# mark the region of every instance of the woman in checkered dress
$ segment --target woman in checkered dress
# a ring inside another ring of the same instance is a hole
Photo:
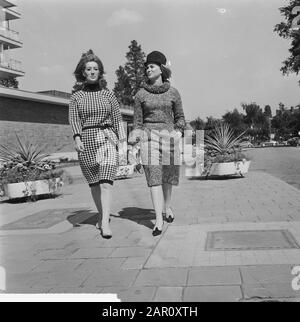
[[[113,93],[105,89],[105,82],[103,79],[104,72],[102,62],[91,50],[83,54],[78,64],[74,73],[77,81],[70,100],[69,109],[69,121],[72,128],[76,151],[78,152],[78,156],[81,169],[91,189],[92,196],[99,213],[98,226],[104,238],[110,238],[112,235],[109,223],[111,193],[111,189],[116,174],[118,163],[118,149],[119,141],[125,139],[125,133],[122,123],[122,119],[118,103]]]

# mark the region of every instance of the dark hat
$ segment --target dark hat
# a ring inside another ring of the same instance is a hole
[[[148,54],[146,59],[145,66],[150,63],[154,63],[160,65],[165,65],[167,61],[167,60],[164,54],[158,51],[152,51],[152,52]]]

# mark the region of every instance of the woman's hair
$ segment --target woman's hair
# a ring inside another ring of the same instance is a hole
[[[162,81],[164,82],[168,81],[171,77],[171,72],[170,68],[165,66],[166,65],[161,65],[160,68],[162,72]]]
[[[106,86],[106,82],[104,78],[103,79],[104,72],[104,68],[102,63],[100,59],[94,54],[93,50],[89,49],[86,53],[83,53],[75,69],[74,74],[76,81],[75,85],[73,87],[73,92],[77,91],[83,88],[84,85],[86,80],[85,76],[83,74],[85,68],[87,63],[90,62],[96,62],[98,66],[99,70],[99,83],[101,88],[105,88]]]
[[[170,68],[165,66],[166,65],[159,65],[160,68],[162,72],[161,77],[162,75],[162,81],[164,82],[169,81],[169,80],[171,77],[172,72],[171,72]],[[146,69],[147,69],[147,65],[146,65],[144,70],[145,72],[145,76],[147,76]]]

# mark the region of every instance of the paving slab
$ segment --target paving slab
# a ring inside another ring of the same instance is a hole
[[[153,298],[156,291],[156,287],[132,287],[128,288],[112,287],[104,287],[101,292],[103,294],[108,293],[113,294],[117,294],[117,296],[121,301],[132,302],[151,302]]]
[[[183,287],[158,287],[154,298],[153,301],[156,302],[181,302],[182,300],[183,291]]]
[[[151,249],[149,249],[142,247],[118,247],[108,256],[111,257],[144,257],[151,254]]]
[[[271,298],[300,298],[300,291],[296,291],[292,289],[291,283],[284,283],[274,282],[272,283],[247,284],[243,284],[242,287],[243,294],[245,299],[266,298],[266,299]]]
[[[145,256],[143,257],[130,257],[126,259],[122,265],[122,269],[142,269],[144,266],[148,258],[149,257]]]
[[[188,270],[181,268],[167,268],[165,269],[145,269],[141,270],[134,284],[136,286],[182,286],[186,285]]]
[[[99,273],[99,274],[103,271],[110,271],[119,270],[126,259],[124,258],[104,258],[102,259],[87,259],[82,261],[82,263],[75,269],[79,272],[89,274],[95,273]]]
[[[243,298],[242,293],[240,286],[193,286],[184,288],[183,299],[184,302],[235,302],[239,301]]]
[[[97,286],[104,287],[108,286],[123,287],[127,287],[132,286],[136,278],[139,273],[139,270],[115,270],[111,271],[105,270],[100,270],[100,271],[92,273],[86,280],[83,285],[84,287]]]
[[[189,270],[188,280],[187,284],[188,286],[205,285],[241,285],[241,278],[239,269],[235,267],[202,267],[200,268],[193,268]]]
[[[108,248],[84,248],[78,249],[74,252],[67,256],[68,259],[76,259],[76,258],[80,259],[105,258],[109,257],[114,251],[116,249],[109,247],[111,248],[106,247]]]
[[[82,260],[47,260],[45,261],[40,261],[39,265],[38,265],[31,270],[31,272],[46,272],[59,274],[64,271],[69,273],[72,274],[77,267],[79,267],[82,262]]]
[[[240,269],[243,283],[248,284],[256,284],[263,283],[267,284],[276,283],[291,283],[293,278],[292,271],[293,266],[289,265],[266,265],[264,266],[249,266],[241,267]]]

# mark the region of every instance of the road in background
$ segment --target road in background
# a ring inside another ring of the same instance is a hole
[[[245,149],[246,155],[250,157],[252,160],[250,167],[250,171],[263,171],[275,176],[281,179],[295,187],[300,189],[300,147],[269,147],[267,148],[255,148]]]

